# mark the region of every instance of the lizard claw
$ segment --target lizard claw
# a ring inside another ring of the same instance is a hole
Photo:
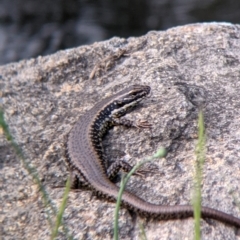
[[[137,170],[134,174],[135,175],[140,177],[144,177],[149,174],[154,174],[159,172],[158,168],[151,164],[151,165],[143,167],[145,168],[139,167],[141,168]]]
[[[136,125],[135,126],[135,127],[140,128],[151,128],[152,127],[152,123],[151,125],[148,121],[144,120],[139,120],[141,121],[138,121]]]

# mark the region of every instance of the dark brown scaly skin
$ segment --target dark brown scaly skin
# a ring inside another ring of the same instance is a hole
[[[72,129],[69,135],[67,145],[67,161],[74,175],[74,181],[75,187],[80,183],[88,186],[100,195],[112,200],[117,198],[119,187],[110,181],[121,168],[128,171],[132,168],[128,163],[121,161],[116,162],[108,169],[106,157],[104,155],[102,145],[102,138],[108,129],[115,125],[119,124],[127,126],[135,126],[132,121],[119,119],[119,117],[124,115],[150,93],[150,87],[145,85],[133,85],[99,102],[90,110],[83,115],[77,122]],[[122,205],[129,209],[133,210],[141,215],[159,219],[177,219],[193,217],[193,209],[191,205],[186,205],[166,206],[153,204],[145,201],[130,192],[125,191],[122,197]],[[211,218],[240,228],[240,219],[226,213],[207,207],[201,207],[201,218]],[[149,127],[148,123],[142,123],[138,127]]]

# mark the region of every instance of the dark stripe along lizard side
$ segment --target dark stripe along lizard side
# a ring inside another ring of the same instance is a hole
[[[117,198],[119,188],[109,179],[118,172],[121,167],[128,171],[131,169],[131,166],[125,162],[117,162],[108,168],[102,146],[102,139],[107,130],[114,125],[136,126],[131,121],[118,118],[124,115],[150,93],[150,87],[145,85],[133,85],[97,103],[92,109],[88,111],[79,119],[70,132],[67,144],[67,161],[71,170],[75,175],[75,185],[79,182],[90,187],[94,191],[98,194],[112,200]],[[122,198],[122,205],[134,211],[143,216],[147,216],[161,220],[189,218],[193,216],[193,209],[191,205],[178,205],[172,206],[158,205],[147,202],[128,191],[124,191]],[[226,213],[207,207],[202,207],[201,212],[201,217],[214,219],[240,228],[240,219]],[[140,127],[146,127],[143,125],[139,124]]]

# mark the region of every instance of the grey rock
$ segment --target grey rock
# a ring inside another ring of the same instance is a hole
[[[240,73],[239,69],[240,53],[240,25],[209,23],[188,25],[174,28],[161,32],[150,32],[143,37],[124,39],[116,38],[86,46],[59,52],[55,54],[10,64],[0,67],[0,95],[5,117],[12,135],[23,151],[29,164],[35,168],[53,203],[57,206],[61,203],[64,189],[53,187],[64,185],[68,175],[68,170],[64,160],[64,146],[67,134],[80,115],[101,99],[131,84],[141,83],[150,85],[153,93],[127,117],[134,119],[147,119],[153,126],[152,130],[125,129],[121,127],[116,127],[108,133],[103,143],[110,161],[123,158],[135,163],[152,154],[161,146],[168,148],[168,156],[153,163],[150,167],[154,166],[154,172],[143,179],[136,176],[129,181],[128,189],[151,203],[171,205],[191,203],[193,195],[193,183],[196,157],[197,127],[198,112],[201,108],[204,114],[207,137],[206,156],[202,185],[202,204],[240,217],[240,176],[239,172],[240,166],[240,132],[239,109]],[[1,185],[0,198],[0,234],[5,239],[47,239],[52,234],[47,219],[47,210],[52,214],[51,210],[44,206],[40,192],[19,158],[14,152],[10,144],[1,132],[0,139],[0,181]],[[91,196],[91,191],[70,192],[67,207],[64,214],[64,225],[75,239],[112,239],[114,204]],[[193,218],[183,220],[157,221],[148,220],[138,217],[134,220],[126,209],[121,209],[119,222],[120,230],[120,239],[139,239],[140,233],[139,222],[142,222],[148,239],[194,239],[194,222]],[[234,227],[212,220],[201,220],[202,239],[237,239]],[[61,227],[58,239],[67,239],[66,234]],[[56,217],[51,214],[53,223]]]

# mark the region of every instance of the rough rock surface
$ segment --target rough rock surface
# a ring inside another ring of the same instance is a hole
[[[127,117],[134,119],[146,119],[153,124],[152,130],[126,129],[122,127],[116,127],[108,133],[103,143],[110,160],[122,158],[134,162],[152,154],[161,146],[167,147],[169,152],[167,158],[154,162],[154,174],[148,174],[145,178],[133,177],[128,186],[129,190],[150,202],[169,205],[182,204],[189,204],[192,200],[196,141],[197,137],[197,120],[199,108],[203,106],[207,136],[206,158],[202,186],[202,202],[204,206],[209,206],[240,217],[240,125],[239,116],[240,100],[239,96],[240,86],[240,25],[211,23],[213,24],[196,24],[173,28],[163,32],[150,32],[142,37],[125,39],[115,38],[88,46],[62,51],[52,55],[11,64],[0,67],[0,94],[6,121],[16,141],[22,148],[28,161],[37,171],[53,203],[57,206],[61,203],[64,189],[52,187],[64,184],[69,173],[64,160],[64,145],[66,136],[79,116],[101,99],[131,84],[141,83],[150,85],[153,93]],[[5,239],[48,239],[51,233],[46,214],[48,208],[44,207],[40,192],[14,151],[1,132],[0,139],[0,174],[1,178],[0,205],[0,234]],[[72,192],[69,196],[67,207],[64,216],[64,223],[70,234],[76,239],[113,239],[113,220],[114,204],[92,196],[90,191]],[[151,221],[138,217],[133,219],[126,209],[122,209],[119,221],[120,229],[120,239],[139,239],[140,233],[139,222],[142,222],[148,239],[194,239],[194,225],[193,218],[182,220],[160,221]],[[237,239],[235,228],[213,220],[201,220],[202,239]],[[59,239],[67,239],[66,235],[61,228]]]

